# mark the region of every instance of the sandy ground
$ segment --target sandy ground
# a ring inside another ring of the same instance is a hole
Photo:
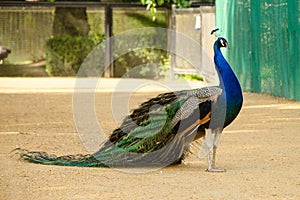
[[[246,93],[244,106],[238,118],[224,132],[218,152],[217,162],[218,166],[226,168],[228,172],[222,173],[205,173],[206,160],[197,158],[197,152],[186,160],[184,164],[161,169],[148,173],[128,173],[114,169],[49,166],[33,164],[18,160],[18,158],[9,152],[18,147],[33,150],[40,150],[59,155],[67,154],[86,153],[87,151],[78,135],[73,118],[72,103],[72,93],[40,93],[15,93],[11,90],[1,94],[0,99],[0,186],[1,190],[0,195],[0,200],[21,199],[139,199],[300,199],[300,103],[264,95]],[[104,92],[96,94],[96,105],[97,115],[103,129],[107,134],[117,126],[110,111],[111,92]],[[135,107],[141,102],[156,95],[156,93],[136,93],[130,100],[130,108]]]

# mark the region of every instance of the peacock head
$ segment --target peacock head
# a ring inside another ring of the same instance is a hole
[[[222,37],[219,37],[215,43],[215,46],[216,44],[219,49],[222,47],[224,47],[230,50],[228,43],[226,39]]]

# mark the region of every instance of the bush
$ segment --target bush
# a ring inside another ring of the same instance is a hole
[[[180,79],[192,81],[204,81],[203,77],[197,74],[177,74],[176,77],[178,79]]]
[[[86,57],[92,50],[96,45],[104,40],[104,35],[86,36],[74,36],[66,35],[64,36],[57,36],[50,39],[46,42],[46,72],[51,76],[72,76],[76,75],[82,63]]]
[[[118,54],[113,52],[114,64],[114,77],[121,77],[124,75],[131,78],[151,78],[158,79],[166,77],[168,75],[167,71],[170,66],[166,67],[167,55],[167,51],[163,50],[167,43],[167,35],[159,35],[155,32],[148,32],[142,33],[140,32],[136,34],[125,35],[123,39],[121,34],[121,40],[114,41],[112,49],[122,49],[127,51],[127,53],[119,55]],[[104,41],[104,35],[85,36],[87,37],[79,36],[73,36],[67,35],[65,36],[57,36],[48,40],[46,44],[46,72],[51,76],[75,76],[77,73],[82,63],[90,52],[91,52],[96,45]],[[99,59],[99,65],[103,64],[104,55],[97,57]],[[131,49],[133,45],[141,48]]]
[[[157,79],[164,78],[166,74],[162,74],[165,62],[168,53],[165,49],[167,45],[167,37],[166,33],[160,33],[160,34],[155,31],[141,30],[139,29],[135,35],[132,31],[129,35],[124,34],[126,39],[122,39],[115,41],[114,48],[117,49],[126,49],[128,52],[122,55],[118,55],[114,52],[114,76],[119,77],[125,76],[131,78],[146,78]]]

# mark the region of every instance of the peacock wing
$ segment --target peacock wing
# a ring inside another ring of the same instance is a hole
[[[120,127],[114,131],[110,138],[110,142],[113,142],[117,147],[125,149],[131,152],[150,152],[161,148],[172,140],[173,140],[179,129],[182,133],[182,131],[178,125],[180,122],[185,121],[186,125],[182,126],[190,129],[195,128],[189,126],[194,124],[193,120],[189,120],[192,114],[195,119],[195,115],[199,114],[199,105],[208,102],[215,101],[222,91],[219,87],[206,87],[204,88],[191,90],[187,90],[170,93],[164,93],[143,103],[140,107],[134,110],[131,115],[127,116]],[[196,120],[201,120],[199,115]],[[199,127],[199,122],[194,125]]]

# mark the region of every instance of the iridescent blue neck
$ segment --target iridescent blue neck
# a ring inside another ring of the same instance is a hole
[[[218,47],[217,42],[216,42],[214,46],[214,54],[215,52],[214,59],[215,65],[219,76],[220,82],[220,87],[224,88],[225,89],[229,89],[233,87],[240,87],[240,85],[237,78],[231,68],[227,61],[225,59],[220,49],[220,47]],[[236,84],[232,85],[232,83],[233,82]],[[223,86],[222,84],[223,82]]]
[[[218,72],[220,82],[220,86],[223,90],[223,99],[225,96],[226,100],[223,102],[226,102],[226,120],[225,124],[228,124],[236,117],[240,110],[242,105],[243,100],[242,91],[238,80],[236,76],[232,70],[230,66],[223,56],[219,46],[218,47],[217,41],[214,45],[214,60],[217,72]]]

